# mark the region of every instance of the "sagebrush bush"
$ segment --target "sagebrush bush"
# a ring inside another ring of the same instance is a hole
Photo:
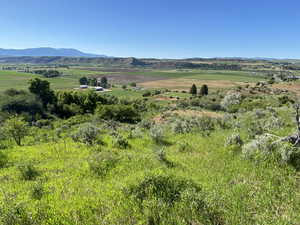
[[[300,169],[299,163],[300,161],[300,152],[298,148],[287,142],[280,141],[277,137],[269,135],[263,134],[265,135],[258,136],[257,138],[246,144],[242,148],[242,152],[245,158],[260,162],[263,161],[274,161],[280,163],[293,165],[296,169]]]
[[[119,161],[119,157],[114,153],[112,152],[104,151],[102,152],[98,152],[94,153],[89,157],[88,162],[90,169],[92,172],[101,177],[105,177],[110,171],[111,170],[116,166],[118,161]]]
[[[154,121],[147,119],[143,119],[139,124],[140,127],[146,129],[150,129],[153,125],[154,127]]]
[[[165,131],[162,126],[158,125],[153,125],[155,126],[151,127],[150,132],[150,136],[155,143],[160,144],[164,142],[165,140]]]
[[[100,129],[95,126],[89,123],[88,123],[81,125],[77,130],[72,136],[72,139],[76,142],[80,142],[89,145],[98,144],[96,143],[101,143],[100,136],[99,138]]]
[[[237,111],[238,107],[237,106],[241,103],[242,99],[242,95],[240,93],[236,92],[228,92],[224,98],[221,102],[221,107],[227,111],[229,112],[233,112]]]
[[[142,138],[144,135],[142,130],[140,129],[142,128],[136,127],[135,129],[131,130],[128,138]]]
[[[250,121],[249,125],[247,127],[248,137],[251,139],[255,138],[258,135],[262,135],[264,133],[264,129],[263,124],[259,121]]]
[[[215,128],[215,120],[213,118],[204,116],[202,117],[201,117],[197,120],[198,126],[203,136],[204,135],[210,135],[210,134]]]
[[[275,141],[273,137],[268,135],[260,135],[255,139],[248,143],[243,146],[242,151],[243,155],[247,158],[252,159],[268,159],[268,155],[269,157],[273,151],[274,152],[276,148],[276,144],[273,142]]]
[[[281,128],[285,126],[285,123],[280,117],[272,115],[273,116],[271,116],[267,119],[264,121],[263,122],[264,126],[264,130],[269,131],[275,129]]]
[[[243,141],[240,135],[241,134],[235,133],[234,132],[231,136],[227,137],[225,144],[225,146],[231,146],[235,145],[237,146],[241,146],[243,145]]]
[[[171,125],[172,131],[176,134],[182,134],[191,132],[193,128],[192,125],[191,125],[189,120],[183,119],[176,119]]]
[[[155,150],[155,153],[157,158],[160,162],[164,164],[168,167],[173,167],[174,165],[174,163],[170,161],[167,157],[167,154],[166,149],[164,146],[163,148]]]
[[[201,117],[195,117],[197,118],[189,117],[181,117],[175,118],[171,124],[171,128],[174,133],[185,134],[183,133],[199,132],[203,135],[209,135],[215,128],[215,119],[209,117],[203,116]]]

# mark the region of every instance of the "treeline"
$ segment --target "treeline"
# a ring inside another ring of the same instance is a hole
[[[284,64],[283,69],[288,70],[300,70],[300,65],[288,64],[290,65],[285,65]]]
[[[56,70],[34,70],[33,73],[41,75],[47,78],[51,78],[61,76],[62,74],[62,73]]]
[[[151,67],[160,68],[167,68],[186,69],[194,69],[213,70],[241,70],[242,68],[240,65],[236,64],[227,64],[215,63],[209,64],[205,63],[201,63],[181,62],[176,62],[170,61],[168,62],[161,62],[153,63],[152,62]]]

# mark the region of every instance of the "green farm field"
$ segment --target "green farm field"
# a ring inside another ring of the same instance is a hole
[[[220,81],[220,87],[222,87],[222,81],[225,81],[225,87],[227,87],[226,83],[230,83],[230,86],[236,85],[236,82],[256,82],[264,79],[263,77],[240,71],[239,72],[233,71],[189,71],[185,72],[172,70],[170,71],[152,71],[130,72],[101,72],[73,68],[69,69],[59,69],[59,71],[63,73],[63,76],[54,78],[44,78],[50,82],[51,86],[55,89],[71,89],[77,87],[79,78],[83,76],[92,77],[97,77],[106,76],[114,84],[128,84],[131,82],[135,82],[149,88],[170,88],[171,85],[175,88],[179,87],[184,88],[189,88],[193,82],[198,83],[202,81]],[[26,89],[29,80],[33,78],[43,78],[42,76],[28,73],[24,73],[12,71],[0,71],[0,92],[2,92],[6,89],[11,88]],[[176,84],[180,82],[180,86]]]

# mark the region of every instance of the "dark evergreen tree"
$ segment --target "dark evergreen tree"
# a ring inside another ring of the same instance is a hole
[[[195,95],[197,94],[197,88],[195,84],[194,83],[190,89],[190,94]]]
[[[81,77],[79,80],[80,85],[87,85],[88,84],[88,80],[87,77]]]
[[[201,86],[199,94],[201,96],[208,95],[208,86],[205,84]]]

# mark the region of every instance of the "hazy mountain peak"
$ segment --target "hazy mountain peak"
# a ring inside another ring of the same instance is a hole
[[[107,57],[104,55],[100,55],[82,52],[76,49],[68,48],[55,48],[45,47],[41,47],[39,48],[17,49],[4,49],[0,48],[0,56],[55,56],[74,57]]]

